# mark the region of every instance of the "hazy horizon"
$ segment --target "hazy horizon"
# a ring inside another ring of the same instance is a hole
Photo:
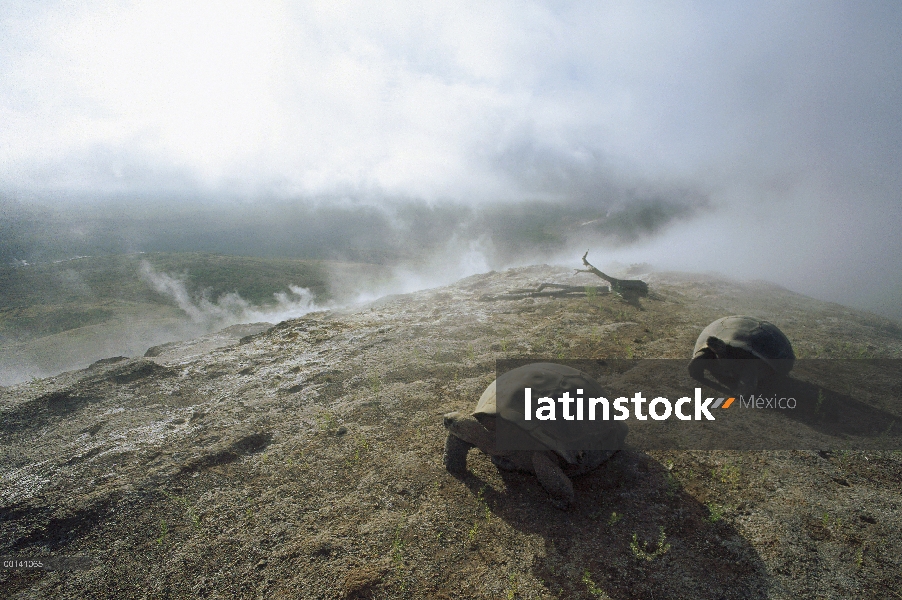
[[[0,9],[0,257],[3,263],[90,252],[197,251],[355,260],[446,269],[449,275],[531,262],[562,262],[590,247],[597,262],[646,262],[663,269],[721,272],[739,278],[762,278],[806,294],[902,319],[902,7],[892,3],[675,3],[575,5],[549,2],[464,4],[302,2],[130,3],[6,2]]]

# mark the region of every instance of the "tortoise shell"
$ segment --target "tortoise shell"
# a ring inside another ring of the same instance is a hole
[[[582,371],[562,365],[551,363],[531,363],[506,372],[488,386],[477,403],[473,416],[488,429],[496,430],[495,420],[500,418],[514,424],[536,442],[545,448],[552,450],[571,464],[582,462],[584,454],[621,449],[627,432],[627,425],[620,421],[565,420],[560,417],[554,421],[524,420],[524,388],[531,388],[534,411],[538,398],[551,397],[555,402],[564,392],[569,392],[571,398],[581,397],[585,399],[607,396],[600,384]]]
[[[712,337],[721,340],[728,348],[738,348],[762,360],[779,374],[786,375],[791,371],[795,357],[790,341],[777,326],[767,321],[749,316],[735,315],[720,318],[708,325],[700,334],[694,348],[694,356],[698,356],[708,350],[713,351],[710,345]]]

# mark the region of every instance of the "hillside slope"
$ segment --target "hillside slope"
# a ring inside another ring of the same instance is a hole
[[[554,510],[533,476],[499,472],[486,457],[471,452],[469,475],[458,480],[442,469],[443,412],[469,409],[494,376],[494,359],[513,356],[686,358],[703,326],[724,314],[753,314],[779,324],[802,357],[902,357],[902,329],[892,321],[802,296],[769,284],[672,273],[645,274],[654,296],[633,306],[612,295],[484,301],[479,298],[545,282],[595,286],[599,280],[561,268],[538,266],[473,276],[451,286],[383,299],[361,309],[313,313],[199,354],[186,343],[156,348],[145,358],[104,360],[80,371],[0,390],[2,473],[0,484],[0,555],[54,554],[93,556],[93,567],[80,571],[0,571],[0,585],[8,597],[243,598],[888,598],[901,587],[902,457],[897,453],[807,451],[757,452],[643,452],[628,448],[596,471],[575,481],[577,504],[570,513]]]

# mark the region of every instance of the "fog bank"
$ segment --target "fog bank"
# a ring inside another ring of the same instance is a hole
[[[902,318],[902,200],[902,5],[883,2],[723,2],[703,7],[691,2],[562,4],[553,2],[452,3],[366,2],[161,2],[130,4],[22,0],[0,6],[0,256],[3,262],[54,259],[101,252],[202,250],[208,252],[343,259],[398,265],[420,274],[447,262],[491,268],[577,256],[588,247],[622,262],[645,262],[681,270],[715,270],[740,278],[766,278],[801,292]]]

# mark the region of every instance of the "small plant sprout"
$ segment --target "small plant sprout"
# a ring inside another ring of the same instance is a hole
[[[613,526],[621,520],[622,520],[622,515],[618,513],[615,511],[613,511],[610,516],[608,520],[609,525]]]
[[[392,557],[393,561],[396,565],[400,565],[403,561],[403,553],[405,544],[401,538],[401,524],[398,524],[395,529],[395,534],[392,543]]]
[[[709,513],[706,518],[709,522],[714,523],[718,521],[723,517],[724,511],[724,507],[712,501],[708,501],[706,504]]]
[[[392,544],[392,560],[395,571],[400,581],[400,591],[406,594],[409,584],[409,578],[405,570],[404,559],[404,552],[405,544],[401,537],[402,522],[396,526]]]
[[[850,451],[845,449],[838,450],[838,458],[843,467],[845,467],[847,462],[850,458]]]
[[[639,560],[651,561],[662,556],[668,552],[671,546],[666,541],[666,534],[662,525],[655,550],[651,550],[647,543],[640,544],[638,540],[638,534],[634,532],[630,546],[635,557]]]
[[[489,507],[484,497],[486,488],[484,484],[481,488],[477,495],[477,513],[482,512],[484,513],[484,519],[489,520],[491,516],[491,512]]]
[[[607,599],[609,596],[602,589],[598,587],[591,577],[589,569],[588,568],[584,570],[582,581],[585,584],[588,591],[591,595],[597,598]]]
[[[400,590],[406,593],[409,583],[408,578],[405,573],[403,561],[405,544],[401,538],[401,524],[397,524],[392,544],[392,561],[395,565],[395,569],[400,579]]]
[[[367,439],[360,435],[357,439],[358,444],[357,445],[357,449],[355,455],[355,459],[359,459],[360,453],[364,451],[369,450],[369,443]]]
[[[357,436],[353,454],[345,461],[348,466],[359,462],[361,458],[362,453],[369,449],[369,444],[367,439],[362,436]]]
[[[517,581],[517,577],[515,572],[510,572],[508,580],[508,588],[505,596],[507,600],[514,600],[516,596],[518,590]]]
[[[723,466],[718,469],[712,469],[712,475],[722,483],[734,486],[739,482],[740,471],[737,466],[728,464]]]
[[[664,477],[665,481],[665,493],[668,498],[673,498],[681,488],[681,484],[675,475],[671,472],[667,472]]]
[[[186,511],[186,515],[193,525],[196,530],[201,528],[200,518],[193,506],[190,503],[186,497],[182,496],[177,496],[164,490],[163,489],[163,494],[170,500],[184,506]]]
[[[827,511],[824,511],[822,515],[821,521],[822,525],[825,529],[832,526],[839,527],[842,525],[842,521],[837,518],[832,518]]]
[[[164,520],[160,520],[160,536],[155,540],[159,546],[163,544],[168,534],[168,525]]]
[[[381,381],[377,374],[371,373],[368,379],[370,390],[373,395],[377,395],[381,388]]]
[[[328,431],[338,426],[338,422],[336,416],[330,411],[327,410],[317,415],[316,419],[322,431]]]
[[[597,326],[593,328],[591,336],[592,341],[596,343],[600,343],[602,341],[603,335],[600,327]]]
[[[479,525],[478,521],[474,521],[473,525],[468,532],[468,542],[473,543],[476,538],[478,533]]]

